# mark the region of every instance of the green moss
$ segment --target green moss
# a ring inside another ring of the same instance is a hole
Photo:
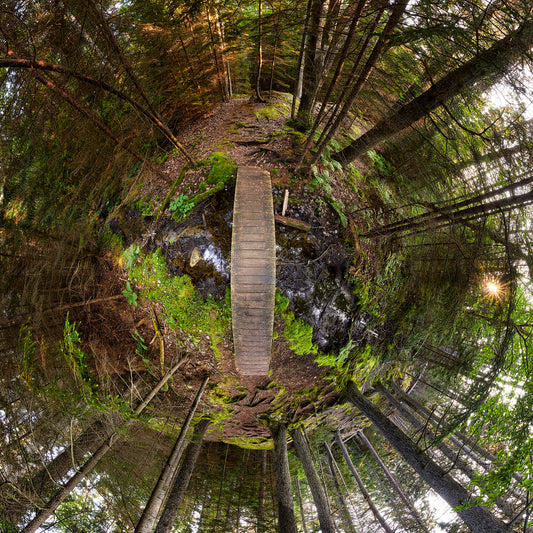
[[[216,357],[221,356],[217,345],[223,340],[228,321],[227,301],[221,302],[216,302],[211,298],[204,299],[195,291],[189,276],[171,276],[160,250],[138,258],[130,270],[130,280],[139,288],[138,293],[140,297],[146,300],[160,303],[163,307],[164,316],[168,325],[173,329],[189,335],[191,340],[196,344],[207,334],[210,340],[210,345]]]
[[[210,403],[215,406],[225,405],[235,403],[247,396],[247,390],[244,388],[238,385],[237,380],[233,377],[229,376],[209,390],[207,394]]]
[[[259,110],[254,113],[256,120],[268,119],[275,118],[279,115],[279,112],[275,106],[271,107],[266,107]]]
[[[295,318],[292,313],[287,313],[284,315],[285,325],[284,337],[289,343],[289,348],[294,351],[297,355],[316,354],[319,348],[312,342],[313,329],[311,325],[298,318]]]
[[[221,152],[214,152],[209,159],[209,164],[211,168],[207,178],[208,182],[213,184],[226,183],[234,176],[237,166],[234,160],[229,156]]]
[[[276,303],[275,307],[275,311],[281,314],[283,318],[285,326],[283,334],[285,339],[289,342],[289,348],[299,355],[316,354],[319,348],[312,342],[313,330],[312,326],[301,319],[295,317],[293,312],[288,309],[289,305],[289,299],[277,290],[275,298]]]
[[[273,449],[273,443],[271,439],[259,438],[231,437],[223,440],[224,443],[233,445],[237,446],[241,448],[248,449],[266,450]]]

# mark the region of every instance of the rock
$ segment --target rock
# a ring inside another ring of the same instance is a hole
[[[196,247],[192,250],[190,258],[190,266],[193,267],[201,260],[201,256],[198,247]]]

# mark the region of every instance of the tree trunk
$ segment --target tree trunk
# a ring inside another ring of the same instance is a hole
[[[430,441],[435,441],[435,434],[428,428],[427,424],[423,424],[407,407],[402,404],[381,384],[376,384],[375,389],[383,396],[399,411],[401,415],[413,425],[425,437]],[[470,481],[474,480],[477,473],[471,464],[460,457],[461,447],[458,452],[452,450],[445,442],[440,442],[437,447],[440,452],[451,462],[452,467],[459,469]],[[504,499],[500,497],[496,497],[494,501],[507,517],[513,518],[516,514],[512,505]]]
[[[342,490],[335,468],[335,460],[329,447],[327,444],[325,444],[326,454],[331,475],[334,482],[335,487],[338,497],[339,505],[342,518],[344,525],[345,532],[350,533],[355,533],[355,528],[344,497]]]
[[[307,533],[307,526],[305,517],[305,513],[303,504],[303,500],[301,490],[300,482],[298,478],[297,477],[296,482],[299,504],[301,515],[303,531],[305,533]]]
[[[485,508],[475,505],[462,507],[471,503],[469,492],[457,482],[439,466],[384,415],[366,399],[353,382],[349,382],[346,389],[347,399],[354,405],[369,419],[406,461],[426,482],[436,492],[454,509],[474,533],[512,533],[511,529],[505,524],[491,515]]]
[[[160,519],[154,533],[170,533],[173,528],[175,520],[178,514],[195,466],[196,461],[199,455],[204,435],[210,423],[209,419],[203,419],[195,426],[193,437],[186,450],[182,464],[179,470]]]
[[[300,48],[296,70],[296,85],[294,91],[291,107],[291,120],[295,120],[296,106],[296,101],[301,99],[303,84],[303,74],[305,59],[306,42],[308,37],[309,29],[309,22],[311,10],[311,4],[313,0],[308,0],[306,11],[305,20],[300,44]]]
[[[152,532],[157,520],[158,515],[165,499],[172,486],[172,482],[178,469],[179,462],[183,451],[185,439],[189,428],[209,379],[210,378],[206,376],[199,389],[186,417],[172,451],[164,467],[154,488],[135,529],[135,533],[148,533]]]
[[[325,492],[313,462],[309,448],[304,434],[302,430],[298,428],[292,432],[293,440],[296,452],[303,466],[314,500],[322,533],[335,533],[335,527],[330,512],[328,503]]]
[[[396,3],[381,35],[376,43],[356,81],[349,93],[342,108],[334,121],[328,129],[327,133],[322,141],[313,160],[316,161],[324,149],[340,127],[340,125],[349,112],[363,86],[367,81],[390,38],[392,33],[399,23],[405,11],[408,1],[402,0]]]
[[[367,0],[359,0],[342,49],[339,56],[334,74],[329,84],[318,114],[314,122],[311,130],[302,149],[302,154],[298,163],[298,167],[302,164],[310,144],[313,141],[314,135],[324,115],[330,98],[334,89],[338,82],[344,68],[345,62],[348,56],[349,48],[354,38],[355,32],[362,14],[363,9]]]
[[[38,494],[44,495],[66,475],[71,468],[75,468],[87,453],[91,454],[96,451],[105,438],[109,436],[105,423],[98,420],[83,431],[77,439],[61,453],[34,475],[29,482],[29,486]]]
[[[496,462],[496,457],[487,450],[468,437],[463,433],[458,431],[448,437],[452,443],[467,453],[481,466],[485,469],[489,469],[492,464]],[[390,385],[395,394],[399,396],[402,402],[409,406],[415,412],[422,414],[427,419],[433,416],[432,412],[420,403],[412,396],[408,394],[394,382],[391,382]],[[522,478],[516,480],[521,482]]]
[[[446,75],[429,89],[404,106],[400,110],[379,122],[372,128],[332,157],[342,163],[349,163],[383,141],[395,135],[424,117],[444,103],[476,84],[481,90],[489,87],[500,79],[516,62],[522,55],[528,52],[533,39],[533,22],[529,21],[506,37],[498,41],[491,47],[479,53],[464,64]]]
[[[262,0],[258,0],[258,40],[257,44],[258,48],[258,63],[256,81],[256,97],[259,102],[265,102],[261,94],[261,78],[263,63],[262,35]]]
[[[324,0],[310,0],[309,11],[309,29],[308,29],[303,71],[302,93],[296,119],[305,129],[310,128],[312,115],[315,102],[317,90],[319,84],[317,58],[318,60],[318,42],[323,4]]]
[[[521,208],[532,202],[533,196],[529,191],[522,194],[515,194],[515,190],[526,186],[533,182],[533,175],[521,180],[480,194],[474,197],[441,207],[434,205],[431,211],[406,219],[376,228],[359,236],[368,237],[384,236],[411,231],[421,227],[429,227],[433,230],[437,226],[451,224],[464,223],[478,217],[487,216],[497,211]],[[500,195],[502,197],[482,204],[483,201]]]
[[[355,467],[338,432],[336,432],[335,438],[338,445],[342,452],[346,462],[364,498],[376,519],[380,524],[386,533],[394,533],[389,526],[386,521],[377,508],[374,503]]]
[[[129,62],[126,58],[122,49],[99,7],[96,4],[95,0],[85,0],[92,11],[98,24],[100,27],[105,38],[109,45],[115,52],[128,76],[131,80],[139,93],[146,103],[151,111],[156,115],[157,112],[134,71]]]
[[[430,533],[427,527],[421,518],[418,512],[410,500],[405,493],[397,480],[384,463],[379,456],[369,440],[367,438],[361,430],[357,435],[370,452],[400,498],[408,508],[410,513],[423,531],[427,533]]]
[[[77,486],[92,470],[111,448],[118,439],[121,430],[127,426],[129,422],[125,422],[114,431],[99,447],[95,452],[84,464],[55,495],[27,526],[22,531],[22,533],[33,533],[37,531]],[[185,359],[181,359],[172,368],[162,379],[154,389],[147,397],[151,400],[168,380],[173,373],[182,365]],[[145,400],[134,410],[135,414],[140,414],[149,402]]]
[[[274,442],[274,449],[273,464],[276,487],[276,494],[278,506],[278,529],[280,533],[296,533],[298,532],[294,508],[291,482],[287,452],[287,427],[281,423],[269,426]]]
[[[266,493],[267,471],[267,450],[262,450],[261,459],[261,475],[259,481],[258,507],[257,514],[257,533],[264,533],[267,529],[265,521],[265,513]]]

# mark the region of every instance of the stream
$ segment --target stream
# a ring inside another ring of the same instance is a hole
[[[325,352],[338,349],[347,342],[351,325],[354,321],[356,301],[346,276],[350,263],[350,250],[343,242],[338,230],[340,226],[331,222],[331,218],[323,212],[329,208],[319,204],[305,195],[292,201],[285,215],[311,224],[311,230],[307,232],[276,223],[276,287],[289,298],[290,308],[296,315],[313,326],[313,341]],[[197,206],[185,222],[178,224],[169,216],[163,217],[157,222],[151,217],[143,217],[139,210],[125,207],[109,224],[112,231],[122,236],[125,246],[139,240],[146,251],[154,251],[161,247],[171,273],[177,275],[189,274],[195,287],[205,297],[210,295],[216,299],[223,299],[230,282],[230,257],[234,186],[213,196]],[[283,189],[273,188],[275,213],[280,213],[283,197]]]

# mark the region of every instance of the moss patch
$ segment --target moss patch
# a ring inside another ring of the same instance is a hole
[[[316,354],[319,348],[312,342],[313,330],[312,326],[301,319],[295,317],[293,312],[288,309],[289,303],[289,299],[278,291],[276,293],[276,311],[280,313],[284,321],[285,326],[283,335],[289,343],[289,348],[298,355]]]
[[[211,169],[207,177],[208,183],[214,184],[227,183],[234,175],[237,168],[237,165],[231,157],[221,152],[215,152],[210,156],[209,163]]]
[[[166,322],[173,330],[181,332],[188,336],[194,344],[198,344],[206,334],[209,338],[211,348],[217,358],[221,355],[217,346],[223,339],[229,320],[230,314],[227,300],[223,302],[217,302],[210,298],[204,299],[196,292],[188,275],[171,277],[160,249],[155,252],[137,258],[131,268],[129,273],[131,282],[136,285],[140,297],[151,302],[158,302],[163,306]]]

